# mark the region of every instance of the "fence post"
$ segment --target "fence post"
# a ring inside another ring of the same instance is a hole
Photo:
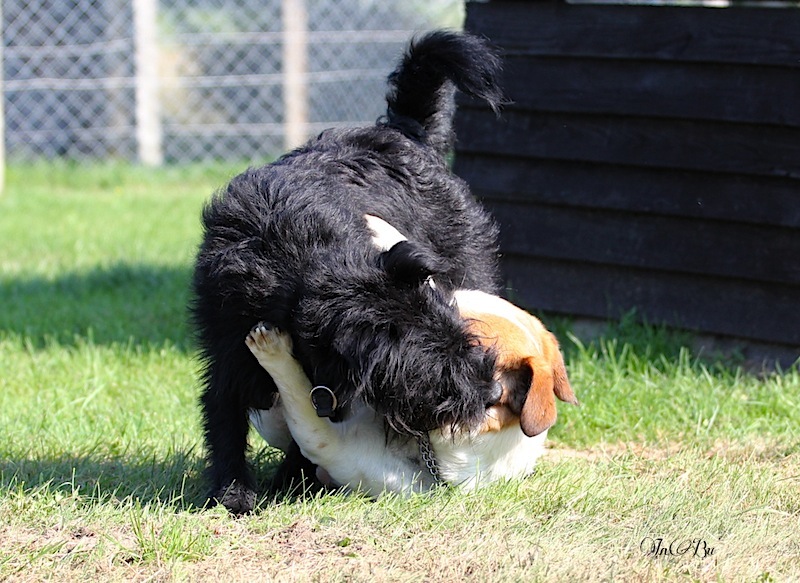
[[[158,0],[133,0],[135,67],[135,118],[137,149],[139,162],[148,166],[158,166],[163,163],[162,136],[159,96],[159,54],[157,44],[157,20]]]
[[[285,149],[290,149],[302,144],[306,138],[306,128],[308,120],[307,89],[307,16],[304,0],[282,0],[283,34],[283,68],[284,140]]]
[[[5,103],[4,82],[4,75],[5,71],[3,58],[4,46],[4,23],[2,5],[2,1],[0,1],[0,195],[4,193],[5,181],[6,160],[5,153],[5,118],[4,107]]]

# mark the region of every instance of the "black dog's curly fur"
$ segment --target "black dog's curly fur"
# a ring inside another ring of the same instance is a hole
[[[453,289],[468,288],[496,292],[498,280],[496,228],[484,210],[473,200],[466,184],[448,171],[445,158],[453,143],[452,122],[455,88],[498,107],[502,99],[496,83],[500,60],[481,40],[469,35],[438,31],[413,42],[389,81],[387,115],[369,128],[327,131],[269,166],[245,171],[212,198],[203,213],[205,231],[195,268],[193,313],[206,366],[202,402],[212,484],[211,496],[234,512],[250,511],[255,500],[253,479],[246,463],[248,408],[269,409],[277,388],[246,347],[243,339],[256,323],[263,320],[291,333],[295,354],[312,382],[331,387],[344,411],[353,399],[363,399],[377,409],[395,431],[411,435],[450,424],[473,425],[496,396],[492,381],[494,355],[480,348],[449,301]],[[409,238],[383,253],[374,247],[364,214],[380,216]],[[430,275],[435,279],[435,289],[425,282]]]

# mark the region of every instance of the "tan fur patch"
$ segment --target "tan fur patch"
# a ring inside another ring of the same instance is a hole
[[[571,388],[557,340],[537,318],[507,302],[502,315],[494,313],[482,313],[472,310],[462,310],[462,314],[469,322],[469,327],[483,346],[492,347],[497,353],[497,379],[503,387],[501,399],[497,404],[487,409],[486,418],[479,429],[480,433],[497,431],[518,423],[527,436],[537,435],[548,429],[555,423],[557,415],[555,398],[577,405],[577,400]],[[520,384],[521,379],[526,379],[524,386]]]

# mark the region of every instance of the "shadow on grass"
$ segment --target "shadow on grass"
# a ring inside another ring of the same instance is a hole
[[[154,504],[178,511],[194,511],[203,509],[207,501],[207,482],[204,475],[205,461],[194,450],[174,451],[162,457],[138,458],[90,454],[72,455],[66,454],[50,458],[28,459],[0,459],[0,496],[17,492],[27,497],[55,496],[60,499],[73,498],[89,504],[116,504],[134,501],[144,506]],[[265,493],[282,456],[276,449],[264,448],[256,454],[254,461],[260,494]]]
[[[190,296],[191,268],[134,264],[117,264],[77,273],[72,273],[51,279],[42,277],[0,279],[0,334],[18,335],[38,349],[50,342],[71,345],[86,341],[98,344],[173,345],[184,351],[190,351],[193,345],[188,320],[188,303]]]

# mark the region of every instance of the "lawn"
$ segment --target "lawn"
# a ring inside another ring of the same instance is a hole
[[[109,581],[258,580],[299,581],[481,581],[620,580],[779,581],[800,579],[800,369],[758,374],[741,370],[734,359],[715,362],[691,353],[691,336],[623,319],[591,341],[574,337],[569,322],[543,316],[561,338],[573,387],[583,405],[561,407],[549,451],[533,477],[468,493],[450,489],[408,499],[331,496],[263,502],[255,515],[234,519],[218,508],[203,509],[203,456],[198,407],[198,363],[185,317],[192,259],[198,240],[202,202],[233,173],[228,167],[145,170],[118,165],[93,167],[37,165],[9,168],[6,193],[0,196],[0,581]],[[278,457],[253,439],[260,475],[267,477]]]

